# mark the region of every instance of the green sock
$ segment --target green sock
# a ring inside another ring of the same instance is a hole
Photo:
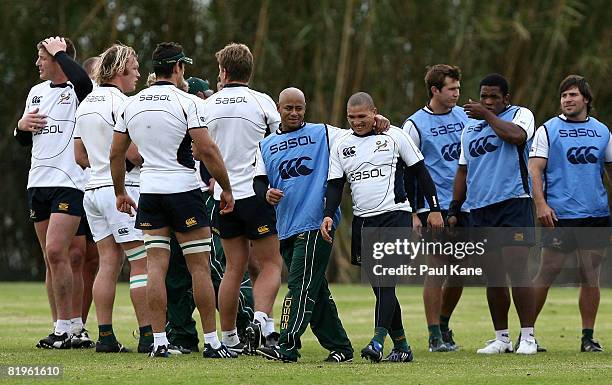
[[[376,327],[374,336],[371,341],[375,341],[379,343],[384,346],[384,342],[386,337],[388,333],[388,330],[382,327]]]
[[[440,323],[440,330],[443,332],[448,332],[449,330],[449,326],[450,316],[447,317],[447,316],[440,315],[439,319]]]
[[[400,350],[404,351],[408,351],[409,347],[408,341],[405,335],[404,329],[400,329],[398,330],[390,331],[389,334],[393,342],[394,346],[394,348]]]
[[[594,331],[594,329],[582,329],[582,339],[593,339]]]
[[[99,341],[104,344],[112,344],[117,342],[116,338],[113,331],[112,324],[108,324],[106,325],[100,325],[98,326],[99,332]]]
[[[442,338],[440,325],[429,325],[428,328],[429,332],[429,336],[430,340],[436,338],[440,339]]]
[[[152,329],[151,325],[145,325],[147,326],[139,327],[140,336],[139,339],[139,344],[152,344],[154,341]]]

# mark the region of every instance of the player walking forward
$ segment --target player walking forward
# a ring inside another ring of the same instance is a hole
[[[275,206],[282,256],[289,271],[288,284],[289,293],[284,298],[280,329],[280,338],[278,346],[262,347],[258,351],[267,358],[286,361],[297,361],[301,344],[300,338],[309,324],[321,345],[330,351],[327,362],[339,362],[352,361],[353,349],[340,320],[325,275],[331,252],[332,244],[323,240],[319,228],[323,215],[324,197],[327,180],[330,146],[337,138],[347,134],[349,130],[343,130],[323,124],[305,123],[306,102],[302,91],[293,87],[280,92],[278,108],[282,123],[277,131],[260,142],[257,157],[254,188],[259,198]],[[339,209],[334,216],[336,226],[340,220]]]
[[[373,131],[374,117],[377,111],[371,96],[361,91],[348,99],[347,114],[353,133],[336,141],[331,150],[330,161],[324,218],[320,228],[324,239],[331,242],[332,219],[341,202],[343,185],[348,179],[353,200],[353,212],[351,258],[356,264],[361,262],[361,230],[365,227],[412,227],[411,209],[404,187],[406,181],[395,178],[402,178],[406,167],[416,174],[431,210],[428,220],[429,225],[436,228],[443,227],[443,223],[434,184],[424,164],[422,155],[407,134],[396,127],[391,127],[388,132],[378,135]],[[376,362],[382,361],[384,341],[388,333],[392,339],[395,346],[385,360],[397,362],[410,362],[414,358],[404,332],[399,302],[396,296],[394,286],[386,287],[373,284],[373,290],[376,297],[375,322],[375,335],[367,346],[361,350],[361,356]],[[375,178],[361,178],[360,175],[379,175]],[[380,148],[386,151],[376,151]]]

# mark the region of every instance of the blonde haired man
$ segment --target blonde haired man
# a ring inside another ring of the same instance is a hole
[[[140,329],[139,351],[148,352],[153,341],[146,299],[146,254],[141,231],[134,229],[134,218],[115,209],[115,198],[110,170],[109,155],[114,125],[118,115],[118,108],[128,98],[124,93],[134,91],[140,75],[138,70],[139,66],[135,51],[130,47],[116,43],[102,54],[93,74],[94,81],[99,85],[82,103],[77,110],[74,147],[76,162],[84,168],[90,167],[91,173],[89,181],[85,188],[84,207],[100,257],[99,269],[94,282],[93,293],[99,330],[99,338],[96,344],[96,352],[127,352],[126,348],[117,341],[112,328],[112,314],[116,283],[123,264],[124,255],[127,255],[130,266],[130,294]],[[139,195],[139,167],[142,163],[142,159],[134,145],[126,156],[128,193],[136,200]]]

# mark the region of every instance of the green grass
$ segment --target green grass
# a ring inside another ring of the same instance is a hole
[[[612,382],[612,357],[610,353],[594,354],[579,353],[580,321],[577,305],[577,288],[554,288],[535,331],[539,340],[550,352],[527,357],[510,354],[498,356],[479,356],[474,353],[493,333],[483,288],[467,288],[451,322],[457,341],[463,348],[458,352],[433,354],[427,352],[427,332],[421,299],[421,288],[401,286],[398,290],[403,310],[404,323],[416,360],[409,364],[373,364],[357,358],[353,363],[338,365],[321,363],[328,353],[318,345],[310,330],[303,337],[302,358],[298,364],[286,364],[267,361],[260,357],[241,357],[235,360],[205,360],[198,354],[167,359],[151,359],[139,354],[95,354],[92,350],[56,351],[34,349],[36,341],[49,332],[50,321],[44,286],[40,283],[0,283],[0,365],[63,365],[63,377],[53,383],[89,384],[100,383],[117,385],[138,383],[169,384],[223,383],[240,384],[337,384],[358,383],[363,384],[386,383],[427,384],[604,384]],[[370,288],[361,286],[335,285],[332,289],[342,319],[357,352],[370,340],[373,327],[373,295]],[[120,341],[134,349],[137,343],[130,334],[136,325],[128,296],[128,287],[123,283],[118,290],[114,318],[115,330]],[[606,346],[612,348],[612,289],[602,290],[602,298],[595,335]],[[516,338],[518,331],[517,317],[511,310],[511,337]],[[97,336],[94,309],[88,326],[93,337]],[[0,378],[3,383],[31,383],[43,380],[20,380]],[[279,315],[280,294],[275,311]]]

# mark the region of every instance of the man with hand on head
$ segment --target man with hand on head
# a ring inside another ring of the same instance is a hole
[[[45,261],[46,271],[46,286],[55,331],[38,342],[37,347],[59,349],[71,349],[73,335],[80,345],[84,330],[81,314],[83,288],[82,269],[85,251],[85,237],[79,226],[84,213],[83,204],[84,171],[74,161],[73,133],[77,106],[92,89],[92,84],[85,70],[74,60],[76,53],[73,43],[65,37],[50,37],[37,44],[38,56],[36,63],[42,83],[35,86],[29,92],[24,113],[14,132],[16,140],[24,146],[32,145],[32,155],[27,187],[30,213]]]

